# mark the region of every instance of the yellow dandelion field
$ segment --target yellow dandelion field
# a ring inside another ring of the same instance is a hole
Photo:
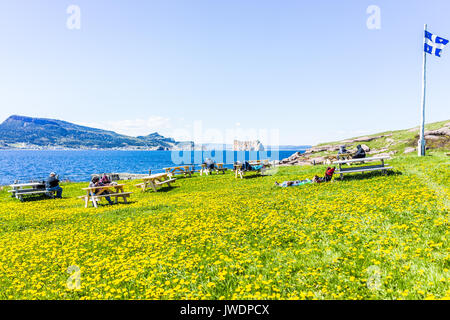
[[[174,188],[143,192],[134,187],[135,181],[126,182],[125,190],[134,192],[128,204],[84,208],[83,200],[77,199],[86,183],[64,183],[63,200],[41,200],[21,202],[10,197],[5,189],[0,195],[0,299],[446,299],[450,298],[448,197],[449,193],[449,161],[444,154],[424,158],[402,157],[392,161],[395,171],[386,176],[375,173],[345,177],[344,181],[285,188],[274,187],[274,181],[310,178],[315,174],[322,174],[325,167],[281,167],[274,175],[237,179],[231,174],[178,178]]]

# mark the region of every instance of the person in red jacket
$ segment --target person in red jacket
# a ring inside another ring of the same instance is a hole
[[[331,181],[335,170],[335,167],[331,168],[332,167],[328,167],[325,173],[325,176],[322,178],[316,175],[313,179],[313,182],[316,183],[328,182]]]
[[[325,173],[325,178],[324,176],[325,182],[327,182],[331,181],[335,170],[335,167],[331,168],[332,167],[328,167]]]

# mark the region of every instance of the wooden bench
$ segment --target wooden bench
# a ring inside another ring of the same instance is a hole
[[[391,159],[390,157],[372,157],[368,158],[363,158],[344,160],[340,160],[332,163],[339,165],[339,169],[335,173],[340,175],[341,180],[343,180],[343,175],[347,173],[352,173],[365,172],[376,171],[380,170],[384,174],[386,174],[388,169],[392,169],[392,167],[387,164],[385,164],[384,160]],[[380,161],[382,164],[376,165],[356,166],[354,167],[342,168],[342,164],[356,164],[361,163],[372,162],[375,161]]]
[[[13,189],[11,190],[7,191],[11,193],[11,196],[16,198],[20,200],[20,201],[24,201],[24,196],[40,195],[44,195],[50,197],[50,198],[54,198],[55,191],[48,191],[45,187],[43,188],[39,188],[43,185],[42,182],[31,182],[33,183],[13,184],[9,186]]]
[[[217,174],[221,173],[225,174],[225,171],[229,170],[223,166],[225,165],[222,163],[217,163],[216,165],[215,163],[214,169],[208,169],[206,164],[201,164],[200,175],[203,175],[204,172],[206,175],[210,174],[212,170],[214,170]]]
[[[233,165],[233,169],[235,172],[235,177],[236,179],[239,175],[242,180],[247,171],[248,172],[257,172],[261,174],[262,175],[264,175],[266,170],[271,166],[268,160],[260,161],[262,160],[257,160],[253,161],[248,161],[251,166],[259,165],[263,166],[259,169],[257,170],[245,171],[247,170],[242,170],[243,164],[235,164]]]
[[[115,203],[118,203],[118,198],[123,198],[124,203],[128,203],[127,199],[133,192],[124,192],[123,190],[124,184],[117,184],[115,185],[109,185],[94,187],[82,188],[88,193],[83,196],[79,196],[80,199],[84,199],[85,203],[85,208],[89,207],[88,206],[89,202],[91,202],[95,208],[98,208],[98,202],[102,199],[106,197],[111,197],[115,198]],[[110,191],[115,190],[109,193],[102,193],[105,191]]]
[[[164,168],[165,171],[168,175],[170,177],[174,176],[176,172],[184,174],[185,178],[188,174],[190,178],[191,176],[191,171],[192,173],[191,166],[192,165],[182,165],[184,166],[180,166]]]
[[[161,186],[165,184],[169,187],[171,186],[170,183],[176,182],[176,178],[170,178],[169,173],[158,173],[160,174],[155,174],[142,178],[143,182],[135,185],[137,187],[141,188],[143,192],[150,186],[156,193],[157,191],[157,187]]]

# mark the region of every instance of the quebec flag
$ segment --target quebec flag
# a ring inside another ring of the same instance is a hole
[[[449,40],[439,37],[427,31],[425,31],[425,36],[424,51],[429,54],[434,55],[438,57],[441,57],[441,53],[444,47],[448,44]]]

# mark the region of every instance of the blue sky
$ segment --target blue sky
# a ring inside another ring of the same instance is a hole
[[[0,5],[0,122],[12,114],[54,118],[110,129],[131,135],[146,134],[155,131],[182,139],[181,128],[188,132],[201,120],[203,132],[212,129],[221,132],[232,129],[279,130],[279,143],[284,144],[310,144],[387,130],[413,127],[419,124],[422,68],[423,24],[427,23],[430,31],[446,38],[450,38],[450,0],[423,1],[400,0],[394,1],[311,1],[221,0],[101,1],[1,0]],[[427,122],[450,119],[448,92],[450,71],[450,46],[440,58],[428,56],[428,79]],[[81,8],[81,30],[71,30],[66,27],[67,7],[73,4]],[[368,29],[366,23],[369,16],[366,12],[368,5],[378,5],[381,11],[381,28],[377,30]],[[207,133],[198,142],[207,142],[212,139]]]

